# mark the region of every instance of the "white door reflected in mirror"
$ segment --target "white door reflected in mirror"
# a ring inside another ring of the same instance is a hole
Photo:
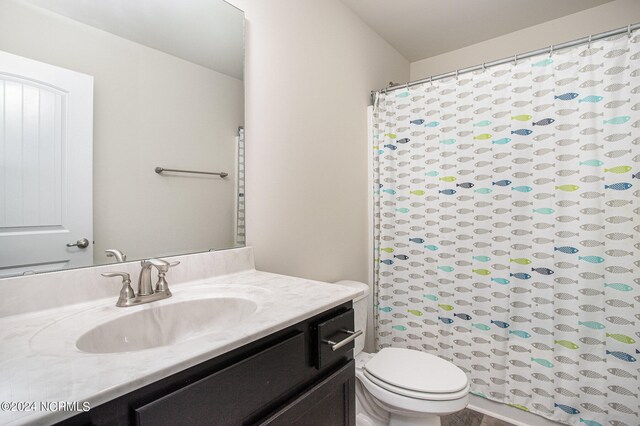
[[[0,51],[0,153],[0,221],[0,277],[76,267],[93,265],[92,165],[93,127],[93,77]]]

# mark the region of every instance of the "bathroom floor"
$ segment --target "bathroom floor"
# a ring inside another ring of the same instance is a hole
[[[512,424],[483,414],[469,409],[466,409],[459,412],[449,415],[441,417],[441,426],[513,426]]]

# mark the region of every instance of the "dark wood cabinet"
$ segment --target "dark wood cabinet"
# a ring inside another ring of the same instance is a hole
[[[337,329],[353,329],[353,312],[350,301],[271,335],[134,391],[61,422],[65,425],[133,425],[145,426],[208,425],[355,425],[355,365],[352,352],[353,344],[347,345],[336,351],[327,350],[325,334],[335,335]]]

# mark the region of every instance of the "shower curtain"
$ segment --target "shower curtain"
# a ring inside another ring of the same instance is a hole
[[[374,104],[374,183],[376,348],[392,346],[410,348],[435,354],[456,364],[469,375],[472,393],[568,424],[585,425],[635,426],[639,424],[640,254],[640,34],[620,35],[596,42],[447,79],[379,94]]]

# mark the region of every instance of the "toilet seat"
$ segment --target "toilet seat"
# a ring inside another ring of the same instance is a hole
[[[469,389],[469,382],[467,376],[460,368],[449,362],[436,356],[419,351],[401,348],[384,348],[364,363],[362,369],[365,376],[373,383],[389,391],[412,398],[427,400],[440,401],[457,399],[467,394]]]
[[[372,375],[367,371],[363,370],[364,376],[373,384],[383,389],[405,397],[416,399],[431,401],[448,401],[455,400],[466,397],[470,387],[468,383],[461,391],[448,393],[431,393],[414,391],[393,385],[379,379]]]

